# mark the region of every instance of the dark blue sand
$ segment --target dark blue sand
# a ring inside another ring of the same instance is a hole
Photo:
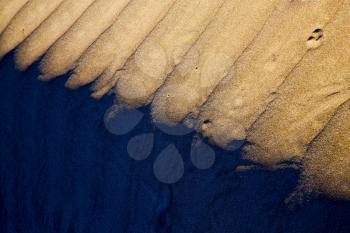
[[[255,233],[350,233],[350,204],[346,202],[318,199],[310,200],[303,205],[292,210],[284,204],[284,200],[296,185],[298,174],[293,171],[235,173],[234,169],[239,162],[239,154],[225,151],[215,148],[216,158],[215,166],[207,170],[199,170],[192,165],[189,155],[193,134],[183,137],[167,135],[152,125],[150,121],[147,108],[142,110],[146,115],[133,131],[123,136],[114,136],[105,129],[103,122],[104,113],[113,102],[113,97],[107,97],[99,102],[89,98],[89,88],[83,88],[76,91],[66,90],[63,86],[66,77],[47,83],[35,80],[38,73],[36,65],[22,74],[14,68],[12,54],[0,62],[0,233],[7,233],[115,233]],[[185,175],[178,183],[171,185],[161,184],[153,174],[153,163],[159,153],[170,144],[174,144],[184,156],[185,166]],[[153,131],[155,138],[155,143],[151,156],[145,161],[135,161],[127,155],[127,143],[132,136]]]

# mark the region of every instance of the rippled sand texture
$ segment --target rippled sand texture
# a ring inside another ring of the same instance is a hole
[[[252,162],[255,166],[240,167],[240,170],[262,168],[271,170],[287,168],[301,169],[302,173],[298,190],[310,193],[318,193],[341,199],[350,199],[350,173],[349,169],[350,153],[349,117],[350,113],[350,0],[315,0],[301,1],[279,0],[109,0],[16,0],[12,1],[0,0],[0,58],[15,48],[16,66],[23,71],[40,58],[40,80],[50,80],[72,71],[65,87],[73,89],[92,83],[92,97],[99,99],[107,94],[115,93],[117,103],[135,108],[151,104],[153,121],[170,125],[185,123],[188,127],[192,127],[213,143],[228,150],[235,149],[238,142],[244,141],[242,159]]]

